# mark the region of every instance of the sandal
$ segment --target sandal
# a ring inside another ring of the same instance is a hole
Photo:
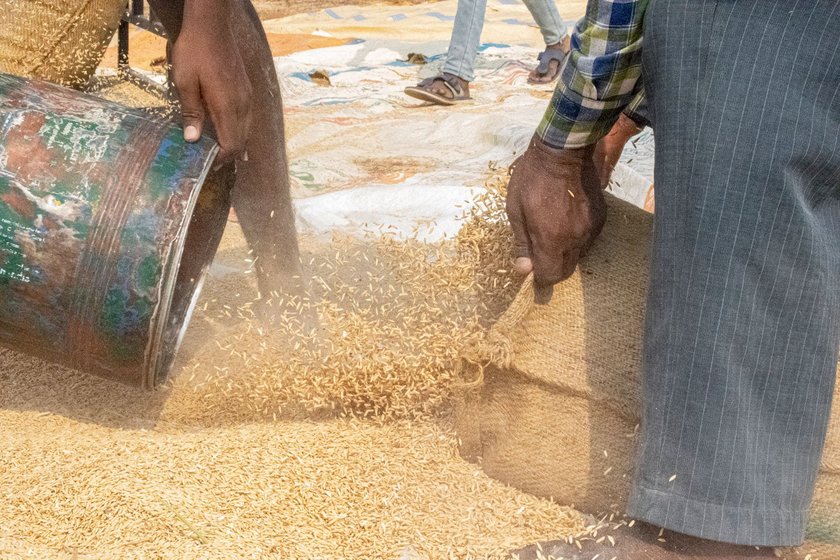
[[[425,79],[416,86],[408,87],[404,90],[405,94],[411,97],[436,104],[451,106],[457,102],[471,99],[468,90],[464,89],[457,77],[443,74],[438,76]],[[452,97],[447,97],[432,90],[432,86],[438,81],[442,82],[445,87],[452,93]]]
[[[528,78],[528,84],[548,84],[553,82],[558,78],[562,64],[569,50],[559,47],[548,48],[539,54],[537,58],[539,62],[538,66],[532,71]],[[533,77],[534,74],[549,78],[545,81],[535,80]],[[557,66],[551,74],[551,61],[557,61]]]

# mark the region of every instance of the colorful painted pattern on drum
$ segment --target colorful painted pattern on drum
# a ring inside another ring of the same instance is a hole
[[[212,140],[186,144],[179,128],[166,121],[54,85],[0,74],[0,342],[73,367],[138,385],[148,384],[155,375],[144,370],[149,351],[154,351],[154,322],[165,319],[171,297],[162,287],[165,275],[177,270],[177,245],[182,242],[196,197],[216,149]]]

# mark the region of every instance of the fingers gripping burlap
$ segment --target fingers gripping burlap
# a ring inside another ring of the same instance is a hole
[[[594,514],[623,510],[629,492],[641,406],[640,360],[652,224],[652,216],[627,203],[608,196],[608,220],[603,232],[572,277],[556,287],[548,305],[535,305],[532,281],[528,278],[509,309],[490,330],[464,350],[460,373],[465,394],[455,419],[463,456],[479,462],[486,473],[518,488]],[[840,388],[838,384],[822,464],[815,491],[808,540],[803,549],[813,553],[813,558],[840,559]]]
[[[126,4],[125,0],[46,0],[36,1],[0,0],[0,71],[29,77],[38,78],[73,87],[80,87],[87,83],[102,58],[104,51],[117,28]]]

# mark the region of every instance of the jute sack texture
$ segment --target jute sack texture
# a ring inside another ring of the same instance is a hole
[[[640,371],[644,308],[647,288],[652,215],[610,196],[608,219],[604,231],[572,277],[556,287],[548,304],[535,304],[532,280],[527,279],[511,306],[487,333],[464,351],[460,375],[466,391],[455,417],[463,457],[480,463],[486,474],[521,489],[594,514],[624,511],[632,477],[641,407]],[[805,548],[815,560],[840,560],[840,386],[836,387],[829,435],[817,484],[808,539]]]
[[[833,402],[828,434],[812,505],[805,551],[813,551],[812,555],[815,560],[833,560],[840,559],[840,383],[836,383],[833,396]],[[840,365],[838,365],[838,377],[840,377]]]
[[[641,401],[639,377],[644,306],[647,283],[652,216],[634,205],[609,197],[607,225],[572,277],[555,287],[549,304],[534,304],[534,287],[528,278],[510,307],[480,342],[465,351],[462,372],[466,386],[472,385],[456,415],[462,455],[471,460],[480,460],[484,472],[511,485],[540,496],[549,497],[592,514],[621,509],[628,494]]]
[[[79,88],[85,85],[93,74],[119,24],[120,18],[127,5],[126,0],[0,0],[0,71],[23,76],[42,79],[67,86]]]

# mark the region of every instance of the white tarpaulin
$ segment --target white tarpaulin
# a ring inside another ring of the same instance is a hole
[[[276,59],[276,67],[283,87],[292,180],[301,231],[312,233],[369,229],[371,223],[407,231],[437,222],[432,238],[457,232],[457,217],[488,176],[488,166],[507,166],[522,152],[547,106],[553,87],[527,85],[527,76],[541,47],[540,36],[523,4],[502,0],[488,1],[488,21],[477,61],[477,77],[472,88],[473,100],[450,107],[427,106],[402,94],[404,88],[440,71],[457,3],[453,1],[413,6],[348,6],[266,22],[267,30],[277,33],[313,33],[347,39],[344,45],[299,52]],[[651,181],[652,137],[645,132],[623,157],[627,165],[616,171],[614,190],[620,196],[644,207]],[[405,62],[409,52],[428,56],[429,63],[421,66]],[[327,76],[329,83],[312,76],[315,71]]]

